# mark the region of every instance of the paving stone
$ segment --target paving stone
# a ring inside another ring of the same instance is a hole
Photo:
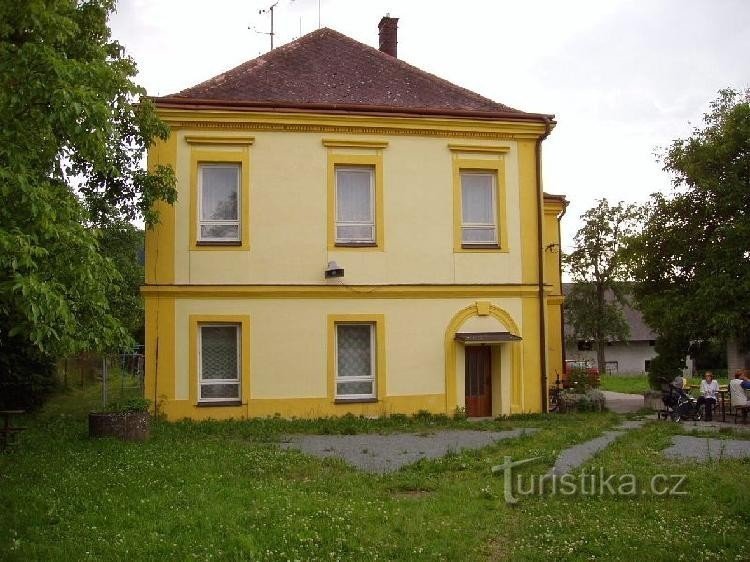
[[[643,426],[646,422],[646,420],[625,420],[620,424],[614,427],[615,430],[624,430],[637,429]]]
[[[284,449],[296,449],[308,454],[322,458],[329,457],[341,458],[348,463],[364,471],[376,473],[391,472],[424,458],[430,459],[444,456],[451,451],[457,452],[466,449],[478,449],[501,441],[535,433],[539,429],[533,428],[521,428],[512,430],[498,431],[455,430],[439,431],[428,434],[405,433],[384,435],[378,434],[334,435],[299,435],[287,436],[279,446]]]
[[[693,460],[701,462],[731,458],[750,458],[750,440],[740,440],[705,438],[689,436],[674,436],[670,447],[664,450],[663,454],[668,458],[684,460]]]
[[[627,431],[607,431],[601,436],[579,444],[569,448],[561,452],[549,474],[560,476],[568,473],[583,464],[618,438],[625,434]]]

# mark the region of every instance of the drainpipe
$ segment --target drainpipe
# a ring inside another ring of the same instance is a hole
[[[538,211],[538,281],[539,311],[540,335],[541,365],[541,384],[542,412],[548,412],[547,356],[546,329],[546,314],[544,298],[544,280],[543,276],[544,270],[543,264],[544,256],[543,231],[543,196],[541,174],[541,144],[549,135],[551,131],[550,118],[544,117],[545,133],[536,140],[536,180]]]
[[[566,202],[561,213],[557,217],[558,238],[560,246],[559,247],[559,257],[558,261],[560,285],[560,295],[563,296],[562,281],[562,248],[561,225],[561,221],[566,212],[568,203]],[[563,372],[560,374],[561,380],[565,380],[565,366],[566,362],[565,339],[564,301],[562,310],[561,308],[560,321],[561,347],[562,368]]]

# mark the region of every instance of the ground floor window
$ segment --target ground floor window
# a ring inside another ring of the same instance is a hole
[[[212,402],[232,400],[240,400],[241,346],[241,324],[211,324],[200,324],[198,333],[199,373],[199,400],[203,402]]]
[[[335,385],[337,398],[367,399],[375,397],[375,323],[337,323],[336,328],[336,376]]]

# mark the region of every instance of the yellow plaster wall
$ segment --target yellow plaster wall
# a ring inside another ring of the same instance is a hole
[[[166,400],[175,400],[175,361],[176,357],[175,336],[175,300],[170,298],[146,298],[145,303],[145,348],[146,352],[145,365],[144,394],[156,403]]]
[[[564,374],[564,359],[563,330],[561,322],[563,314],[563,303],[560,262],[561,258],[560,220],[566,206],[561,202],[556,200],[549,200],[545,202],[544,211],[543,233],[544,239],[544,276],[547,287],[546,308],[547,376],[547,382],[549,386],[553,385],[558,375],[562,378]]]
[[[465,383],[465,344],[457,343],[454,344],[456,349],[455,358],[456,390],[456,408],[465,408],[465,392],[466,388]]]
[[[506,344],[492,346],[491,354],[491,390],[492,412],[493,416],[506,415],[510,413],[509,409],[503,407],[505,395],[504,389],[509,387],[503,385],[503,357],[505,353]]]
[[[524,299],[522,316],[524,325],[523,362],[524,369],[523,374],[523,412],[537,412],[541,410],[541,350],[539,334],[540,319],[539,314],[539,299]]]
[[[547,303],[547,342],[548,352],[547,356],[548,372],[548,386],[553,385],[558,375],[562,379],[564,374],[563,363],[563,338],[561,321],[562,315],[562,306],[561,302],[553,302]]]
[[[187,321],[190,314],[247,314],[251,316],[253,327],[251,346],[253,364],[251,370],[254,398],[278,398],[326,396],[326,358],[327,316],[333,314],[384,314],[386,323],[388,384],[388,395],[444,393],[442,373],[444,369],[443,334],[453,313],[472,302],[431,299],[410,301],[398,300],[356,300],[352,301],[296,300],[198,300],[178,299],[175,306],[177,349],[187,349]],[[176,359],[176,398],[187,399],[187,355],[181,352]],[[496,303],[520,320],[520,299],[507,299]]]
[[[559,222],[558,216],[562,211],[562,206],[545,204],[544,213],[543,231],[544,259],[544,282],[550,286],[551,294],[558,295],[562,294],[561,289],[560,262],[561,254]]]
[[[228,417],[257,416],[279,412],[285,415],[304,415],[299,409],[314,408],[318,415],[342,414],[351,411],[361,411],[377,415],[385,407],[389,412],[428,409],[439,412],[452,411],[457,404],[447,405],[445,397],[445,332],[455,313],[476,302],[469,299],[362,299],[340,300],[316,299],[203,299],[148,297],[147,302],[149,320],[147,327],[147,397],[154,399],[154,394],[156,311],[159,307],[160,334],[165,334],[159,349],[158,400],[167,400],[162,409],[171,417]],[[245,413],[231,408],[195,408],[190,399],[190,316],[247,316],[252,324],[249,373],[251,393]],[[385,327],[386,350],[386,394],[377,405],[348,407],[333,404],[327,388],[327,335],[329,315],[346,315],[350,314],[382,315]],[[493,300],[492,304],[503,309],[513,318],[522,334],[526,328],[525,303],[529,298],[514,297]],[[510,386],[510,344],[503,344],[493,366]],[[502,401],[494,406],[498,413],[510,413],[510,393],[497,392]],[[463,354],[457,353],[456,375],[459,388],[463,388]],[[485,328],[470,319],[465,331]],[[463,402],[463,390],[456,395],[458,406]],[[524,361],[529,360],[533,369],[533,358],[524,356]],[[170,325],[174,326],[173,339],[171,334]]]
[[[176,217],[176,205],[170,205],[159,201],[154,207],[159,214],[159,223],[154,227],[146,231],[145,240],[145,283],[168,284],[174,282],[175,274],[175,237],[178,230],[175,223]],[[157,139],[149,151],[147,164],[150,171],[161,165],[176,168],[176,162],[178,158],[177,143],[177,135],[172,135],[165,141]],[[184,185],[185,192],[182,197],[189,199],[189,187]],[[189,234],[186,226],[184,235]]]
[[[279,411],[287,416],[337,415],[347,412],[376,416],[391,412],[448,411],[463,403],[463,344],[446,351],[445,328],[460,310],[473,306],[474,299],[391,293],[390,299],[360,293],[398,285],[419,286],[526,284],[512,296],[493,298],[494,305],[508,312],[525,340],[521,343],[496,345],[501,381],[500,414],[540,410],[539,295],[526,292],[538,282],[537,196],[535,139],[542,131],[540,124],[472,122],[436,119],[384,119],[335,116],[223,113],[192,114],[165,110],[174,134],[149,152],[149,165],[172,164],[177,174],[179,198],[174,207],[163,206],[162,223],[146,235],[146,283],[150,285],[222,286],[231,293],[171,297],[146,291],[146,394],[162,402],[162,410],[172,419],[271,415]],[[210,137],[224,151],[225,138],[235,136],[249,152],[249,243],[248,248],[190,251],[190,210],[191,144],[199,137]],[[195,408],[189,399],[189,316],[214,315],[248,315],[252,324],[251,361],[252,394],[244,408]],[[387,328],[387,397],[374,404],[334,405],[326,394],[326,317],[331,314],[382,314]],[[374,249],[329,249],[327,237],[327,166],[330,153],[372,154],[374,149],[383,159],[382,247]],[[476,159],[502,160],[506,195],[508,252],[456,252],[454,248],[454,214],[452,162],[457,150]],[[332,286],[332,295],[296,298],[281,286]],[[335,260],[347,271],[344,280],[324,280],[325,263]],[[470,317],[463,330],[490,331],[488,317]],[[263,289],[255,299],[231,292],[231,286]],[[547,321],[548,337],[554,337],[554,321]],[[452,375],[446,379],[446,360],[450,358]],[[549,301],[552,315],[560,303]],[[544,233],[552,233],[545,216]],[[351,135],[349,125],[363,128]]]
[[[346,271],[346,284],[409,283],[521,283],[521,254],[522,242],[521,227],[521,218],[515,210],[519,204],[519,156],[516,141],[505,141],[509,149],[504,156],[507,217],[508,253],[453,253],[453,196],[452,155],[447,139],[394,135],[381,137],[388,145],[378,150],[383,160],[383,252],[364,249],[328,249],[326,226],[327,209],[326,170],[329,150],[346,153],[348,149],[332,149],[323,145],[323,139],[332,136],[321,133],[297,133],[247,130],[222,133],[226,137],[252,134],[254,138],[250,151],[250,250],[190,251],[189,226],[192,219],[189,206],[190,148],[184,137],[195,138],[207,133],[187,129],[174,132],[179,197],[175,209],[174,277],[177,284],[206,284],[325,283],[323,272],[327,261],[337,261]],[[362,138],[355,135],[336,135],[337,139]],[[495,155],[476,156],[498,159]]]
[[[523,227],[523,232],[521,252],[522,282],[527,283],[537,283],[539,279],[538,248],[538,231],[539,217],[537,193],[538,189],[536,174],[536,144],[534,140],[526,139],[517,142],[518,157],[519,199],[518,213]]]

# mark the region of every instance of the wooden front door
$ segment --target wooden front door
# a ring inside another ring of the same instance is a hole
[[[465,351],[465,404],[467,417],[484,417],[492,415],[491,387],[491,346],[466,346]]]

